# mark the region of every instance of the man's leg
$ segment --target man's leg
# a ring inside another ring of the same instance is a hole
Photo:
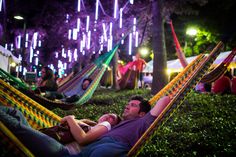
[[[25,123],[25,119],[21,112],[12,108],[2,107],[0,109],[0,119],[24,145],[36,156],[45,156],[43,157],[52,156],[59,157],[68,155],[68,152],[63,145],[62,145],[52,138],[32,128],[26,124]]]

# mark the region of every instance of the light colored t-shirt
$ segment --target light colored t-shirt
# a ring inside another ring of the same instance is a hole
[[[68,150],[71,155],[77,154],[81,151],[81,147],[78,143],[78,142],[75,141],[71,143],[65,145],[66,149]],[[111,130],[111,126],[109,122],[107,121],[103,121],[105,122],[102,122],[98,124],[93,127],[89,128],[92,129],[96,126],[99,125],[105,126],[108,130],[109,132]]]

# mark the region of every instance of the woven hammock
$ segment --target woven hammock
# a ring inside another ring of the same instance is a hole
[[[203,76],[208,70],[211,65],[219,54],[223,44],[222,42],[219,42],[215,48],[212,51],[205,59],[200,56],[195,60],[192,62],[193,64],[196,62],[198,64],[193,65],[189,65],[178,75],[165,87],[155,96],[149,101],[152,104],[158,100],[161,97],[165,95],[169,95],[172,100],[171,101],[162,112],[145,132],[142,136],[136,143],[129,152],[127,156],[138,156],[138,155],[144,148],[145,144],[147,144],[149,140],[150,141],[152,137],[154,137],[161,125],[162,125],[170,118],[173,113],[182,103],[191,90],[200,80]]]
[[[236,48],[234,49],[233,49],[231,53],[226,57],[222,63],[217,66],[211,71],[203,76],[203,77],[200,82],[205,83],[211,83],[215,81],[220,77],[226,72],[228,67],[236,54]]]

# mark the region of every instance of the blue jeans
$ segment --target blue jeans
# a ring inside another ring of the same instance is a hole
[[[121,142],[119,142],[115,140],[110,137],[105,137],[98,140],[96,141],[91,144],[90,144],[83,148],[81,152],[77,155],[73,155],[69,157],[126,157],[127,153],[128,153],[129,149],[128,145],[125,144]]]
[[[57,157],[65,156],[69,155],[69,154],[66,148],[61,144],[52,138],[30,127],[25,118],[20,111],[16,110],[16,109],[0,106],[0,119],[8,128],[35,156],[44,157],[52,157],[50,156]]]

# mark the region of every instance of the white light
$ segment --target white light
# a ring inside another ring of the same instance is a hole
[[[25,19],[21,16],[17,15],[18,16],[14,16],[15,19],[19,20],[23,20]]]
[[[96,5],[95,16],[95,20],[99,19],[98,18],[98,8],[99,0],[96,0]]]
[[[77,18],[77,30],[79,33],[80,29],[80,18]]]
[[[123,40],[124,34],[125,33],[122,33],[122,37],[121,44],[124,44],[124,38]]]
[[[73,40],[77,40],[77,32],[78,34],[77,29],[73,29],[73,34],[72,38]]]
[[[137,31],[135,33],[135,47],[138,47],[138,35],[139,35]]]
[[[71,37],[72,32],[70,28],[68,31],[68,38],[70,41]]]
[[[197,30],[194,28],[189,28],[188,30],[187,28],[186,34],[191,36],[195,36],[197,34]]]
[[[80,0],[78,0],[77,11],[80,12],[81,8],[81,4]]]
[[[87,16],[86,23],[86,32],[88,32],[89,28],[89,24],[90,18],[91,17]]]
[[[133,21],[133,31],[135,34],[136,28],[136,18],[134,18]]]
[[[132,33],[130,33],[129,36],[129,51],[128,52],[130,56],[132,53]]]
[[[117,0],[115,0],[114,5],[114,17],[116,20],[117,16],[117,10],[118,4]]]
[[[36,57],[35,60],[35,65],[38,65],[38,57]]]
[[[119,24],[119,28],[122,28],[122,20],[123,8],[120,8],[120,14],[119,12],[120,17]]]
[[[104,39],[106,42],[107,40],[106,28],[105,23],[101,24],[103,25],[103,29]]]
[[[134,0],[129,0],[130,4],[133,4],[134,2]]]
[[[41,47],[41,40],[39,40],[38,43],[38,47]]]
[[[110,24],[110,29],[109,34],[111,37],[112,33],[113,23],[111,21]]]
[[[78,57],[77,50],[76,48],[74,51],[74,60],[77,61]]]
[[[0,13],[2,10],[2,5],[3,1],[1,0],[0,1]]]
[[[26,49],[28,46],[28,42],[29,34],[27,32],[26,35],[25,45]]]
[[[21,36],[19,36],[21,35],[17,36],[17,47],[18,49],[21,48]]]
[[[91,36],[91,31],[88,32],[87,43],[87,49],[90,49]]]
[[[33,53],[33,47],[31,45],[30,50],[30,63],[32,63]]]

